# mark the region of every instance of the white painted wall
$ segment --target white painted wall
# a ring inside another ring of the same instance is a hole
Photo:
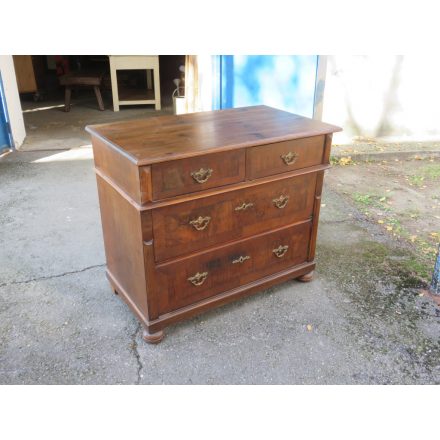
[[[2,78],[8,114],[10,121],[13,140],[15,148],[19,149],[23,143],[26,136],[25,127],[16,78],[13,61],[13,57],[10,55],[0,55],[0,70]]]
[[[214,58],[209,55],[199,55],[198,58],[199,89],[200,97],[199,99],[200,111],[208,111],[212,110],[212,106],[213,98],[212,94],[213,90],[213,83],[214,79],[213,74],[213,66]]]
[[[322,120],[343,127],[345,132],[334,134],[334,143],[348,143],[354,140],[370,140],[404,142],[434,140],[440,140],[440,57],[434,55],[430,57],[426,55],[384,56],[328,56],[324,95]]]

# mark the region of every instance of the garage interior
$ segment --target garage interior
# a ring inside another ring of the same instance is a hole
[[[42,55],[21,55],[13,57],[18,87],[27,136],[21,150],[26,151],[67,149],[90,145],[90,138],[83,128],[87,125],[140,118],[173,113],[173,93],[176,88],[176,78],[183,84],[185,55],[170,55],[158,56],[160,85],[160,110],[156,110],[154,104],[121,105],[119,112],[113,110],[112,85],[109,56],[105,55],[70,55],[66,56]],[[117,70],[117,87],[120,100],[154,99],[154,76],[144,69]],[[93,86],[82,85],[72,86],[70,111],[65,110],[65,88],[62,79],[67,76],[91,76],[100,78],[100,92],[104,111],[100,110]]]

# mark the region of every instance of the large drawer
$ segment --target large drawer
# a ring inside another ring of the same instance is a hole
[[[245,177],[245,150],[235,150],[178,160],[160,163],[152,165],[152,191],[154,200],[190,193],[243,181]]]
[[[314,137],[303,138],[260,146],[249,148],[247,149],[246,166],[246,175],[247,179],[252,179],[272,175],[321,164],[323,159],[324,145],[325,136],[312,136]]]
[[[166,313],[220,293],[251,282],[255,280],[305,262],[307,259],[311,228],[311,221],[288,227],[220,247],[211,251],[201,252],[195,255],[172,262],[156,266],[156,276],[161,287],[160,304],[160,314]]]
[[[153,210],[154,249],[156,261],[161,261],[186,254],[218,244],[249,236],[310,218],[312,214],[317,173],[309,173],[302,175],[288,178],[239,190],[224,193],[160,208]]]

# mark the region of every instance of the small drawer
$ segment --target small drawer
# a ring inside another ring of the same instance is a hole
[[[311,228],[311,222],[304,223],[226,245],[211,251],[207,251],[172,262],[156,266],[156,273],[158,282],[163,288],[160,300],[160,314],[166,313],[245,284],[302,263],[307,260]]]
[[[210,154],[156,164],[152,165],[152,173],[153,199],[155,200],[204,190],[210,188],[223,186],[243,181],[245,177],[245,150],[235,150],[226,152]]]
[[[325,136],[315,136],[311,137],[298,139],[249,148],[247,149],[246,166],[246,174],[247,179],[252,179],[281,173],[321,164],[323,159],[324,145]]]
[[[291,177],[263,184],[163,207],[153,210],[154,249],[156,261],[163,261],[216,245],[244,237],[249,237],[259,233],[305,220],[311,217],[313,209],[317,173],[308,173],[303,175]]]

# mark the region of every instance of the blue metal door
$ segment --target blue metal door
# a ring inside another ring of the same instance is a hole
[[[274,56],[270,55],[234,56],[219,56],[218,92],[213,95],[218,97],[214,108],[228,108],[263,104],[312,118],[313,113],[315,86],[318,56]]]
[[[0,155],[3,150],[10,148],[12,144],[11,139],[9,128],[8,117],[4,92],[1,74],[0,72]]]

